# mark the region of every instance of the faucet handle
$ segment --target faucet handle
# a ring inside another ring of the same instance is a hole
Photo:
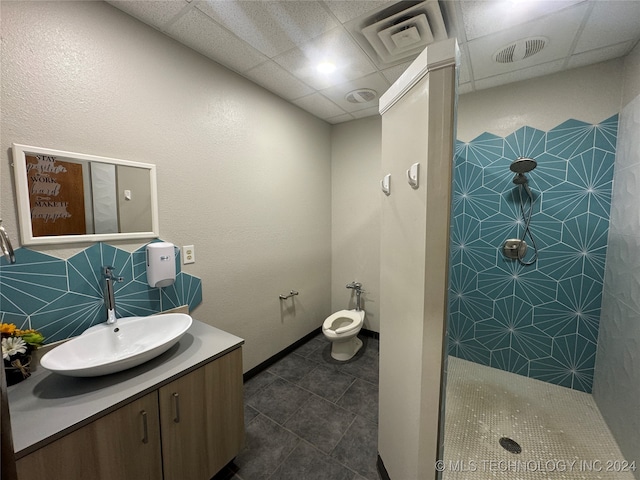
[[[116,269],[112,266],[103,266],[102,269],[104,278],[107,278],[119,283],[124,281],[124,277],[118,276],[118,277],[113,275],[113,270]]]

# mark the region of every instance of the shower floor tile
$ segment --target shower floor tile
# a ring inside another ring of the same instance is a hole
[[[626,463],[591,395],[449,356],[448,362],[444,460],[444,480],[483,480],[493,478],[505,478],[517,480],[568,479],[593,480],[597,479],[634,480],[633,473],[625,471]],[[510,453],[498,443],[503,436],[516,441],[522,449],[520,454]]]

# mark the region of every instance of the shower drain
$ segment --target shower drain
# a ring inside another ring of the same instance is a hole
[[[514,440],[510,438],[506,437],[503,437],[499,439],[499,441],[500,445],[506,450],[514,454],[519,454],[523,451],[522,450],[521,446]]]

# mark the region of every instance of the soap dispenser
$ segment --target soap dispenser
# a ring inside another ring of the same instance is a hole
[[[149,286],[153,288],[160,287],[166,287],[171,285],[175,282],[176,274],[175,249],[174,244],[167,242],[158,242],[147,245],[146,250],[146,258],[147,278]]]

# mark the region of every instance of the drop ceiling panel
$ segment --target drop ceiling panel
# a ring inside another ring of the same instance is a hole
[[[352,120],[355,118],[350,114],[343,114],[333,117],[332,117],[325,119],[327,121],[332,124],[336,124],[341,123]]]
[[[593,9],[581,34],[574,53],[580,53],[600,47],[611,45],[638,38],[640,31],[640,2],[636,0],[630,1],[607,1],[595,2]],[[612,3],[617,4],[612,9]]]
[[[397,2],[393,1],[347,0],[325,0],[324,3],[337,18],[341,23],[345,23],[349,21],[368,14],[368,13],[388,7]]]
[[[582,0],[555,0],[537,1],[529,0],[523,1],[501,0],[463,1],[459,2],[466,34],[467,40],[471,40],[522,24],[581,2]]]
[[[184,0],[144,2],[125,0],[109,0],[108,3],[134,17],[139,19],[148,24],[155,27],[160,30],[163,30],[166,23],[172,19],[185,8],[189,6],[189,2]]]
[[[363,118],[375,115],[379,115],[379,109],[376,105],[376,107],[371,107],[366,109],[353,112],[352,111],[352,115],[356,118]]]
[[[490,35],[467,42],[474,79],[476,80],[527,68],[536,65],[567,57],[570,53],[573,40],[579,29],[584,15],[588,7],[585,3],[565,9],[553,16],[536,20]],[[545,36],[550,40],[542,51],[523,60],[512,63],[498,63],[493,60],[493,54],[503,47],[516,40],[535,36]]]
[[[288,100],[291,100],[311,94],[315,90],[300,81],[273,61],[267,61],[245,72],[244,76],[282,97]]]
[[[603,48],[592,50],[571,56],[568,63],[568,68],[574,68],[588,65],[620,57],[627,54],[633,46],[633,42],[629,41]]]
[[[342,28],[337,28],[301,46],[274,58],[275,61],[305,83],[318,90],[323,89],[374,73],[376,70],[370,60],[359,48]],[[336,71],[329,75],[320,75],[316,68],[317,64],[323,61],[332,61],[336,66]]]
[[[352,113],[356,111],[372,107],[377,107],[379,98],[391,85],[383,75],[377,73],[361,78],[321,91],[322,94],[346,111]],[[345,96],[351,91],[362,88],[373,89],[377,94],[376,98],[370,102],[364,103],[352,103],[346,100]]]
[[[267,60],[268,59],[222,27],[217,24],[199,10],[191,9],[168,28],[167,33],[180,42],[238,72],[243,72]]]
[[[314,94],[294,100],[292,103],[323,119],[345,114],[346,112],[325,97],[318,93],[314,93]]]
[[[467,51],[463,44],[459,46],[460,54],[460,66],[459,83],[465,83],[470,82],[471,78],[471,69]]]
[[[359,104],[352,115],[338,105],[344,101],[343,84],[380,90],[380,82],[392,84],[401,76],[416,55],[383,63],[361,30],[367,26],[382,21],[384,37],[375,36],[384,48],[399,51],[409,49],[419,29],[409,22],[401,25],[407,18],[394,15],[420,5],[441,9],[448,37],[457,37],[461,49],[460,93],[465,93],[611,59],[627,54],[640,39],[640,0],[409,0],[403,1],[349,0],[106,0],[111,4],[251,80],[287,100],[332,123],[377,113],[377,108]],[[500,48],[529,36],[545,36],[549,40],[542,52],[515,63],[501,64],[493,62],[493,54]],[[332,60],[338,69],[331,76],[318,74],[316,67],[321,60]]]
[[[271,58],[330,30],[338,25],[333,16],[325,10],[319,2],[311,1],[285,1],[281,2],[267,1],[233,1],[208,0],[196,3],[198,8],[259,51]]]
[[[382,72],[386,79],[392,84],[400,77],[412,62],[407,62],[399,65],[382,70]]]

